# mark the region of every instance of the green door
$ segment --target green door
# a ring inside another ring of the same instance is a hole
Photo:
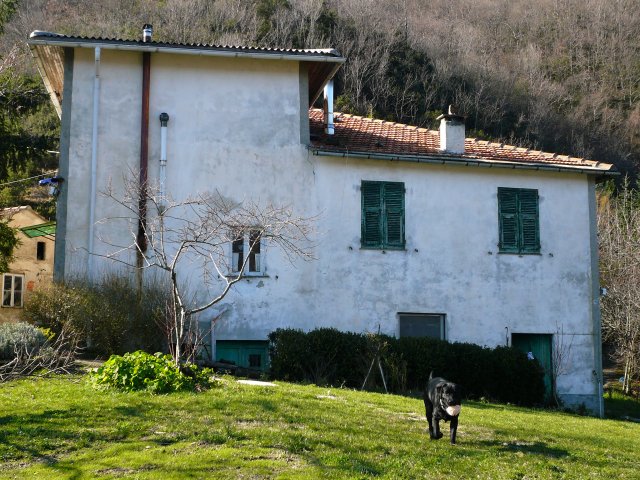
[[[552,335],[548,334],[532,334],[514,333],[512,336],[512,346],[526,353],[536,359],[544,369],[544,374],[545,394],[548,400],[552,397]]]
[[[268,341],[216,341],[216,360],[236,365],[241,367],[263,371],[268,369]]]

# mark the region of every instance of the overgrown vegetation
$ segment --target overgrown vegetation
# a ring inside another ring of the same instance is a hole
[[[212,382],[212,370],[202,369],[193,364],[182,364],[178,366],[174,363],[172,356],[159,353],[152,354],[141,351],[136,351],[123,356],[113,355],[100,367],[90,374],[93,385],[99,388],[110,387],[125,391],[133,391],[144,390],[158,394],[182,391],[201,391],[211,386]]]
[[[172,479],[187,478],[235,479],[239,478],[352,479],[376,478],[391,479],[445,478],[522,479],[526,478],[601,479],[636,478],[639,468],[640,424],[608,420],[489,403],[463,402],[456,448],[444,441],[429,441],[422,400],[390,395],[278,383],[276,387],[245,386],[226,378],[222,386],[197,395],[187,392],[168,395],[150,395],[145,392],[96,391],[86,382],[71,378],[54,378],[43,381],[22,380],[0,389],[0,477],[21,479],[104,478]]]
[[[319,385],[345,386],[352,388],[382,388],[380,368],[385,375],[386,388],[397,393],[405,393],[409,390],[420,392],[424,390],[431,371],[462,385],[466,396],[477,399],[483,397],[499,401],[527,405],[541,404],[544,400],[543,371],[538,362],[528,360],[525,354],[513,348],[505,347],[487,348],[472,344],[454,343],[428,338],[396,338],[383,335],[372,335],[341,332],[335,329],[323,328],[306,333],[296,329],[279,329],[269,335],[270,345],[271,372],[274,378],[295,381],[312,382]]]
[[[65,283],[58,283],[33,291],[22,312],[23,318],[30,323],[50,329],[57,334],[65,330],[68,334],[79,338],[86,349],[86,354],[107,357],[113,354],[121,354],[139,349],[151,352],[165,350],[162,326],[170,299],[168,290],[160,283],[149,282],[140,293],[133,279],[111,273],[94,282],[79,278]]]

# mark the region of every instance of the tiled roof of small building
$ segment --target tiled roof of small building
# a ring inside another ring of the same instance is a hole
[[[335,135],[327,135],[323,133],[323,113],[321,109],[311,109],[309,113],[311,133],[311,149],[315,151],[334,152],[339,155],[355,155],[360,154],[385,157],[410,158],[416,161],[438,159],[444,163],[448,160],[479,164],[492,164],[505,166],[522,167],[554,168],[599,173],[612,173],[613,165],[586,159],[527,149],[499,143],[466,137],[464,154],[451,154],[439,150],[440,141],[439,132],[409,125],[340,113],[334,113]]]

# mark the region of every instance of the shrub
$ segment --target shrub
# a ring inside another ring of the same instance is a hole
[[[4,323],[0,324],[0,360],[10,360],[14,358],[18,349],[30,354],[39,350],[46,342],[47,338],[42,331],[30,324],[29,323]]]
[[[169,292],[156,282],[150,282],[140,294],[132,280],[110,273],[94,283],[83,279],[75,279],[62,284],[54,284],[40,289],[32,293],[22,312],[23,318],[30,323],[49,329],[57,334],[64,328],[66,332],[81,337],[88,353],[104,357],[140,349],[148,351],[157,351],[163,348],[163,331],[157,324],[165,313]]]
[[[363,381],[366,371],[366,360],[367,340],[364,336],[353,333],[346,333],[330,328],[320,328],[304,334],[301,330],[289,329],[279,329],[269,335],[270,343],[270,358],[271,372],[275,377],[291,381],[308,381],[319,385],[328,384],[344,385],[352,386]]]
[[[320,329],[305,333],[299,330],[279,329],[269,334],[272,377],[286,380],[311,382],[321,385],[343,385],[353,388],[360,388],[377,353],[386,376],[388,389],[398,393],[404,393],[408,390],[420,391],[424,390],[431,372],[462,385],[468,397],[473,398],[485,397],[498,401],[529,405],[542,403],[544,396],[543,371],[538,362],[528,360],[524,353],[509,347],[488,348],[466,343],[451,343],[437,339],[407,337],[398,339],[383,335],[346,333],[333,329]],[[378,365],[373,364],[374,369],[366,386],[370,389],[380,389]]]
[[[122,356],[114,355],[99,368],[90,374],[91,381],[97,388],[110,387],[125,391],[131,391],[146,390],[153,393],[165,393],[181,391],[199,391],[211,386],[211,371],[207,369],[200,369],[197,365],[187,364],[176,366],[171,356],[159,353],[151,354],[141,351],[136,351]]]

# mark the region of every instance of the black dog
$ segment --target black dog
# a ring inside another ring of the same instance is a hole
[[[424,394],[424,401],[429,428],[430,438],[436,440],[443,437],[439,427],[439,421],[443,420],[450,423],[450,438],[451,444],[456,444],[456,435],[461,404],[461,390],[459,386],[440,377],[433,377],[433,372],[431,372],[426,390]]]

